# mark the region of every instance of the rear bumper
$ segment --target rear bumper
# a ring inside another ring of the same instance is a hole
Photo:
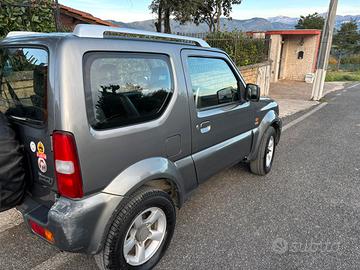
[[[37,203],[28,196],[24,202],[18,209],[23,214],[26,224],[29,224],[29,219],[34,221],[54,234],[54,245],[61,250],[71,252],[90,254],[97,254],[102,248],[104,239],[112,220],[113,215],[116,209],[123,197],[104,193],[99,193],[78,201],[60,197],[50,209]]]

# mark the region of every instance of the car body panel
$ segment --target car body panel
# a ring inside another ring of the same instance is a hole
[[[59,85],[59,112],[57,116],[57,123],[62,129],[73,133],[76,139],[82,171],[84,190],[86,195],[103,189],[123,171],[139,161],[154,157],[164,157],[173,162],[190,155],[191,151],[191,139],[189,121],[189,117],[188,104],[186,89],[182,76],[181,64],[178,56],[180,47],[169,44],[161,44],[157,47],[151,46],[144,46],[144,42],[138,41],[120,41],[111,38],[105,42],[101,39],[72,38],[64,41],[59,48],[61,56],[58,69],[60,70],[58,79]],[[86,109],[83,76],[72,76],[77,73],[83,73],[83,55],[90,51],[114,51],[127,52],[131,47],[131,52],[163,54],[169,57],[173,74],[174,94],[164,113],[157,119],[148,122],[106,130],[96,130],[89,126],[86,113]],[[178,136],[181,142],[180,148],[177,154],[168,157],[166,146],[167,139]],[[191,180],[196,181],[195,176]]]
[[[256,112],[258,116],[261,120],[259,124],[255,130],[254,128],[254,135],[252,147],[251,152],[247,158],[248,161],[256,160],[258,151],[263,135],[268,127],[272,126],[276,128],[277,136],[276,140],[276,144],[279,142],[281,134],[282,126],[282,121],[279,117],[279,110],[278,106],[276,102],[268,98],[261,98],[257,105],[257,109]]]
[[[139,187],[150,181],[160,179],[166,179],[175,185],[177,192],[179,195],[179,200],[178,204],[181,205],[184,201],[184,196],[191,191],[197,186],[196,182],[194,178],[195,170],[193,163],[190,157],[187,157],[174,163],[165,158],[159,157],[155,157],[143,160],[136,163],[127,168],[120,173],[103,191],[104,192],[123,196],[127,194],[131,193]],[[131,181],[127,181],[127,179],[131,179]]]
[[[72,200],[61,197],[49,208],[37,202],[30,197],[27,197],[22,205],[17,208],[22,212],[25,222],[29,227],[29,220],[34,221],[54,234],[54,244],[61,250],[71,252],[91,254],[95,254],[99,252],[103,246],[103,242],[108,231],[112,221],[115,217],[123,197],[109,194],[101,192],[85,198],[81,200]]]
[[[230,65],[239,82],[246,84],[238,70],[227,55],[218,49],[197,47],[178,43],[110,38],[80,38],[70,34],[47,34],[28,37],[8,38],[1,42],[0,46],[15,46],[19,45],[44,46],[49,50],[48,117],[46,129],[42,135],[46,148],[52,150],[51,135],[53,131],[58,130],[70,132],[74,135],[79,156],[85,197],[76,201],[60,197],[57,193],[56,183],[44,189],[42,194],[27,198],[19,208],[22,212],[26,220],[35,220],[56,234],[55,246],[67,251],[94,254],[100,251],[109,225],[116,214],[123,198],[129,196],[139,187],[153,180],[166,179],[174,186],[178,196],[177,206],[180,207],[198,185],[216,173],[244,159],[251,160],[255,159],[262,136],[267,128],[275,123],[281,131],[281,121],[278,115],[278,105],[270,99],[262,99],[258,102],[242,100],[234,104],[198,111],[195,107],[185,58],[190,55],[197,55],[222,58]],[[162,54],[169,58],[173,80],[174,93],[165,111],[159,118],[143,123],[106,130],[96,130],[90,126],[86,111],[87,93],[85,89],[83,59],[86,52],[124,52]],[[206,134],[200,134],[197,125],[210,120],[212,131]],[[25,137],[32,138],[30,132],[21,131]],[[23,144],[28,144],[28,139],[23,139]]]
[[[20,143],[24,145],[23,149],[29,166],[29,172],[27,180],[31,184],[29,190],[34,199],[48,206],[51,206],[55,199],[57,188],[54,177],[54,166],[52,158],[51,135],[56,126],[55,119],[55,85],[57,73],[53,66],[56,65],[57,59],[57,47],[58,43],[63,37],[63,35],[51,35],[51,38],[45,36],[8,38],[4,39],[0,42],[0,46],[10,47],[12,48],[16,47],[37,48],[46,50],[48,53],[48,63],[49,67],[48,71],[47,88],[47,120],[42,126],[36,126],[22,122],[12,118],[10,120],[18,136]],[[48,167],[46,173],[39,172],[36,153],[33,153],[30,148],[30,142],[34,142],[36,145],[40,142],[44,145],[47,158],[46,162]]]
[[[238,70],[224,53],[193,50],[182,50],[182,58],[189,98],[190,114],[191,118],[192,146],[192,152],[199,183],[206,181],[211,176],[215,174],[220,170],[228,167],[240,161],[250,153],[252,140],[252,130],[255,126],[254,108],[251,102],[241,98],[239,101],[214,108],[207,108],[204,110],[197,109],[194,101],[192,88],[187,61],[189,57],[214,58],[224,60],[230,68],[239,84],[243,84],[243,89],[245,89],[245,84]],[[208,123],[210,131],[204,133],[200,130],[203,123]],[[246,93],[241,93],[242,97]]]

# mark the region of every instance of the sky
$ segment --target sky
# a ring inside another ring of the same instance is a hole
[[[321,13],[326,12],[329,4],[329,0],[243,0],[242,4],[233,6],[232,18],[237,19],[247,19],[257,17],[268,18],[278,16],[298,17],[301,15],[305,15],[316,12]],[[89,13],[104,20],[113,20],[125,22],[141,21],[154,18],[155,15],[151,14],[148,7],[152,0],[59,0],[60,3]],[[360,15],[360,0],[339,0],[338,15]]]

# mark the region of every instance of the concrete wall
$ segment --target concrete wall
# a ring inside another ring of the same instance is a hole
[[[33,84],[33,72],[31,71],[24,71],[20,72],[17,72],[10,77],[5,78],[9,80],[12,87],[19,99],[30,99],[31,96],[34,95]],[[1,81],[3,93],[0,96],[0,112],[4,113],[7,109],[7,103],[6,96],[11,101],[13,100],[12,99],[8,90],[8,87],[5,81],[4,77],[2,83]]]
[[[271,40],[269,52],[269,59],[272,61],[271,66],[271,82],[276,82],[278,81],[279,73],[279,69],[281,58],[282,35],[271,35]]]
[[[304,36],[298,35],[288,35],[284,37],[284,43],[280,74],[280,79],[293,80],[300,81],[304,81],[306,74],[314,72],[314,65],[316,60],[316,56],[318,41],[318,36],[314,35],[308,35]],[[303,59],[298,59],[298,54],[301,50],[305,53]]]
[[[246,66],[240,67],[240,70],[243,77],[246,83],[253,83],[259,85],[261,89],[261,95],[264,96],[268,96],[269,94],[270,85],[271,73],[271,63],[270,61],[262,63],[248,66]]]

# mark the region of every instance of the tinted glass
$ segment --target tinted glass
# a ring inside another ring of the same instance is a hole
[[[193,57],[189,57],[188,62],[189,70],[194,98],[197,108],[200,109],[230,103],[239,100],[238,82],[233,72],[225,60],[215,58]]]
[[[172,95],[173,91],[171,74],[169,66],[169,59],[165,56],[160,55],[111,53],[88,53],[85,58],[85,86],[87,90],[88,100],[88,115],[90,123],[95,129],[104,129],[118,127],[148,121],[159,117],[165,109]]]
[[[48,55],[47,50],[31,48],[0,48],[0,111],[6,114],[27,119],[39,124],[46,120],[46,95],[47,85],[48,63]]]

